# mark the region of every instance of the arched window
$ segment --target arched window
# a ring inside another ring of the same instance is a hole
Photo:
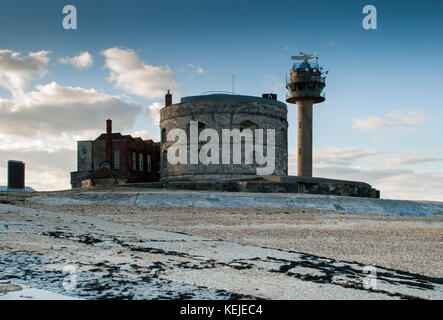
[[[167,168],[167,152],[168,151],[164,150],[161,155],[161,168],[162,170],[166,170]]]
[[[139,171],[143,171],[144,169],[143,162],[144,164],[144,158],[142,153],[140,153],[139,156]]]
[[[152,171],[151,157],[152,156],[148,154],[147,157],[147,171],[150,172]]]
[[[163,145],[166,141],[166,130],[164,127],[161,132],[161,142]]]
[[[200,136],[200,132],[206,127],[206,124],[200,121],[198,121],[198,133]],[[190,121],[187,125],[187,129],[188,137],[190,136]],[[197,120],[193,120],[191,121],[195,121]]]
[[[115,151],[114,156],[114,166],[116,169],[120,168],[120,153],[117,149],[117,151]]]
[[[133,152],[132,155],[132,170],[135,171],[137,170],[137,156],[136,152]]]
[[[254,130],[258,128],[258,124],[255,123],[255,122],[248,120],[247,120],[240,123],[239,126],[240,131],[241,131],[245,129],[249,129]]]

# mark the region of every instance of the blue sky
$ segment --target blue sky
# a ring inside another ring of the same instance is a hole
[[[257,1],[55,1],[2,1],[0,7],[0,49],[20,53],[22,57],[41,50],[50,51],[40,71],[30,75],[22,92],[29,94],[38,90],[36,86],[54,82],[61,87],[93,89],[109,96],[140,107],[141,111],[121,125],[126,132],[145,131],[156,137],[158,128],[148,107],[155,103],[163,103],[163,98],[145,94],[137,94],[110,80],[111,68],[104,67],[108,58],[102,53],[108,49],[131,50],[145,65],[163,68],[178,86],[173,93],[175,101],[184,96],[200,94],[209,90],[231,90],[233,72],[237,94],[258,95],[271,91],[277,93],[281,101],[285,98],[285,76],[291,64],[290,56],[300,52],[318,52],[320,62],[328,71],[325,102],[314,107],[314,175],[369,181],[387,197],[443,200],[443,142],[442,109],[443,39],[443,3],[439,1]],[[41,148],[47,152],[53,166],[43,165],[36,174],[29,167],[28,180],[38,189],[67,188],[69,181],[67,171],[75,170],[75,158],[62,166],[62,159],[69,159],[75,150],[75,137],[102,131],[104,120],[96,128],[63,129],[64,139],[58,142],[56,129],[49,133],[37,130]],[[0,185],[5,178],[5,159],[15,156],[37,162],[32,156],[32,148],[22,149],[10,142],[15,138],[12,131],[2,132],[0,128]],[[78,30],[62,29],[62,8],[69,3],[75,5],[78,11]],[[372,4],[377,8],[377,30],[362,29],[363,5]],[[58,59],[77,56],[87,51],[93,59],[93,65],[82,69],[62,63]],[[288,104],[289,148],[296,149],[296,106]],[[0,83],[0,98],[19,109],[21,105],[9,89]],[[116,113],[109,112],[109,116],[119,117],[120,108]],[[61,147],[55,151],[48,143]],[[17,112],[14,119],[23,119]],[[58,154],[63,150],[67,151],[62,157]],[[32,125],[26,129],[33,131]]]

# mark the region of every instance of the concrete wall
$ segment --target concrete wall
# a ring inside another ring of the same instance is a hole
[[[92,145],[92,150],[93,166],[93,170],[97,170],[101,167],[102,163],[106,162],[106,141],[104,140],[95,140]]]
[[[92,141],[78,141],[77,144],[77,157],[78,161],[77,166],[77,171],[91,171],[93,167],[92,158]]]
[[[165,107],[160,112],[160,129],[163,136],[167,136],[168,132],[175,128],[179,128],[187,132],[189,137],[189,124],[191,120],[202,122],[206,128],[214,129],[219,133],[220,141],[220,164],[207,165],[201,164],[184,164],[172,165],[165,160],[167,150],[175,142],[168,142],[162,143],[161,152],[163,167],[161,171],[161,181],[226,179],[246,177],[256,174],[257,164],[245,164],[243,159],[241,164],[221,164],[221,145],[222,129],[240,128],[242,123],[247,121],[257,124],[253,128],[268,129],[275,129],[275,168],[274,175],[287,175],[288,168],[287,163],[288,156],[287,145],[287,109],[285,104],[275,100],[244,96],[228,95],[209,95],[183,98],[181,103]],[[267,147],[265,135],[264,142],[264,151]],[[189,139],[188,140],[188,158],[189,156]],[[242,160],[244,157],[244,150],[242,150]],[[200,146],[206,143],[201,141]]]
[[[313,132],[313,101],[309,99],[305,99],[297,101],[298,109],[298,157],[297,155],[298,167],[297,171],[299,176],[312,177],[312,162]]]

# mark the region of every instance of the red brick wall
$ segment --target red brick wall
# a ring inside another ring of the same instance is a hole
[[[112,154],[111,169],[117,172],[128,179],[127,183],[152,182],[159,181],[159,170],[158,165],[160,154],[159,144],[154,144],[149,141],[143,141],[139,139],[133,139],[121,136],[121,139],[112,139]],[[99,165],[107,160],[106,152],[94,152],[93,157],[93,162],[98,161]],[[97,140],[92,143],[98,148],[92,148],[96,150],[102,149],[105,144],[104,141]],[[120,151],[120,164],[119,168],[115,168],[115,151]],[[136,170],[133,170],[132,159],[134,151],[136,154]],[[147,155],[151,155],[151,172],[148,172]],[[143,154],[143,170],[140,172],[140,154]]]

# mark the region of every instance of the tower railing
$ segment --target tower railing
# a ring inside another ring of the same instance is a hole
[[[326,78],[325,76],[317,75],[308,75],[306,74],[302,75],[298,74],[294,77],[290,74],[286,77],[292,80],[290,81],[293,82],[319,82],[325,84]]]
[[[308,65],[309,63],[311,69],[317,69],[321,70],[323,68],[316,62],[308,62]],[[302,64],[306,64],[306,62],[302,61],[304,62],[298,62],[293,64],[292,69],[292,70],[295,69],[299,69]]]
[[[304,97],[309,97],[313,96],[316,97],[320,97],[325,98],[325,92],[321,92],[314,90],[302,90],[298,91],[292,91],[290,95],[288,96],[297,98]]]

